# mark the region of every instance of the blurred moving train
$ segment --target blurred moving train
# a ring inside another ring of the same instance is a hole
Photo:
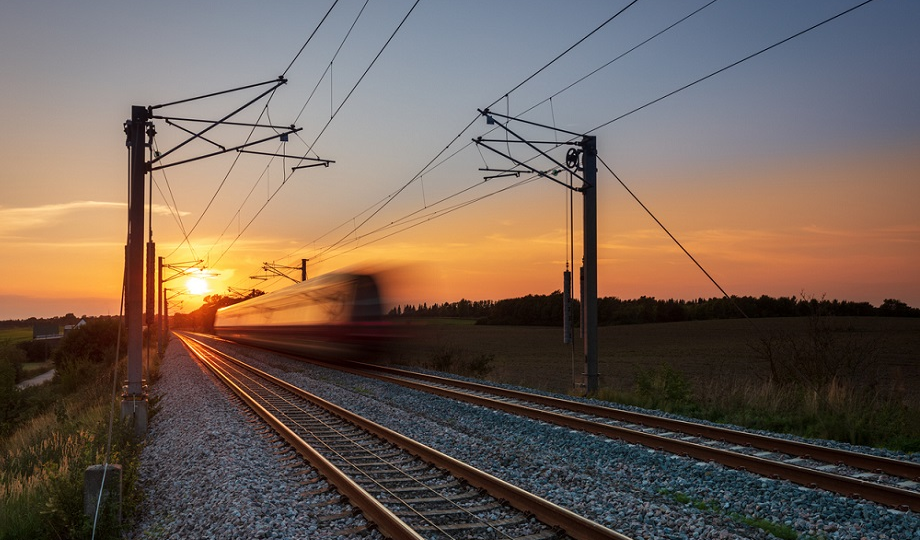
[[[217,310],[214,327],[216,335],[230,340],[265,348],[327,359],[364,357],[368,359],[387,350],[396,338],[391,325],[382,320],[383,307],[377,282],[373,275],[361,274],[334,273],[315,278]]]

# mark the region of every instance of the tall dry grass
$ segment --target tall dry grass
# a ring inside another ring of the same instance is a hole
[[[116,421],[113,427],[111,453],[106,455],[110,409],[118,404],[111,400],[112,373],[103,369],[93,377],[56,384],[58,389],[77,384],[79,392],[58,398],[52,407],[19,426],[11,435],[0,441],[0,540],[26,538],[88,538],[92,536],[92,520],[83,515],[83,486],[85,469],[91,465],[101,463],[120,463],[123,468],[123,504],[128,516],[141,497],[132,487],[136,479],[140,445],[133,441],[131,430],[118,422],[118,411],[114,411]],[[116,510],[113,506],[106,509],[97,525],[95,538],[119,538],[121,525],[116,518]],[[79,379],[74,371],[69,378]]]
[[[107,409],[101,405],[86,407],[68,399],[69,406],[64,404],[29,421],[4,442],[0,455],[0,524],[0,538],[20,538],[39,537],[47,534],[64,537],[70,536],[63,530],[75,517],[66,514],[72,503],[63,504],[62,497],[73,496],[73,479],[81,478],[86,467],[99,457],[98,432],[101,425],[107,421]]]
[[[907,395],[894,388],[864,387],[842,379],[834,378],[824,384],[806,386],[789,382],[779,383],[773,380],[760,380],[739,377],[701,380],[694,382],[666,365],[644,371],[638,376],[636,389],[632,391],[600,391],[599,398],[718,422],[812,438],[834,440],[859,445],[880,447],[909,452],[920,452],[920,410]]]

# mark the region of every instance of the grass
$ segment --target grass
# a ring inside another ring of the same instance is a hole
[[[33,331],[31,327],[25,326],[27,327],[5,328],[0,330],[0,342],[8,342],[12,344],[33,340]]]
[[[92,534],[92,521],[83,514],[83,492],[84,472],[89,465],[105,463],[112,382],[110,369],[99,369],[96,377],[84,378],[82,385],[70,395],[63,394],[60,385],[56,386],[54,404],[21,425],[9,436],[0,441],[0,540],[24,538],[89,538]],[[111,452],[107,462],[122,464],[123,496],[123,515],[130,517],[140,498],[140,493],[133,488],[138,472],[140,445],[133,440],[131,428],[119,424],[116,410]],[[97,527],[95,538],[121,538],[121,526],[111,505],[103,513]]]
[[[880,345],[873,359],[874,378],[871,385],[837,379],[806,389],[799,385],[779,385],[771,379],[769,365],[753,347],[764,334],[800,331],[807,321],[797,318],[759,319],[752,324],[744,320],[723,320],[603,327],[599,329],[600,398],[755,428],[914,452],[920,451],[920,351],[920,319],[842,317],[833,319],[842,338],[876,340]],[[489,357],[488,369],[482,379],[563,393],[583,393],[584,356],[580,345],[563,345],[561,327],[521,327],[424,324],[415,328],[420,332],[413,346],[396,357],[395,362],[432,367],[439,363],[447,371],[461,373],[453,359]],[[449,360],[444,362],[444,351],[452,351]]]
[[[747,525],[764,531],[781,540],[819,540],[824,537],[816,537],[808,535],[800,535],[790,526],[765,519],[751,516],[746,516],[737,512],[726,512],[717,501],[695,499],[683,493],[669,490],[661,490],[659,493],[681,504],[692,506],[703,512],[725,515],[733,521]]]

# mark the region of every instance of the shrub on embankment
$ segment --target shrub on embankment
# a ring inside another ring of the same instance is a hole
[[[110,410],[116,406],[108,463],[120,463],[123,468],[123,516],[131,516],[139,498],[135,485],[140,446],[132,440],[130,430],[118,423],[118,403],[112,400],[113,374],[118,328],[110,323],[101,323],[100,327],[76,330],[62,342],[56,377],[50,384],[18,391],[17,398],[25,402],[33,402],[32,415],[18,420],[14,428],[0,440],[0,540],[19,538],[91,538],[93,521],[83,515],[83,473],[89,465],[106,462]],[[120,527],[112,513],[104,513],[97,524],[95,538],[120,538]],[[119,362],[119,381],[124,375],[124,362]]]
[[[920,412],[895,395],[875,389],[859,388],[837,379],[817,388],[810,388],[794,383],[778,383],[772,380],[758,381],[740,378],[704,381],[692,381],[665,363],[660,366],[640,371],[634,391],[614,391],[602,389],[597,396],[601,399],[717,422],[811,438],[830,440],[907,452],[920,452]]]

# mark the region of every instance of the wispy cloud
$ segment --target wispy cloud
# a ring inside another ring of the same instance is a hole
[[[0,233],[7,233],[24,229],[46,226],[58,222],[65,216],[74,212],[86,210],[119,209],[125,209],[127,204],[123,203],[89,201],[77,201],[68,203],[52,204],[33,207],[11,208],[0,208]]]
[[[8,208],[0,207],[0,235],[9,234],[24,230],[60,224],[69,216],[83,212],[114,211],[126,212],[127,204],[122,202],[88,201],[75,201],[71,202],[52,204],[30,207]],[[166,206],[154,204],[153,211],[158,215],[169,214],[169,210]]]

